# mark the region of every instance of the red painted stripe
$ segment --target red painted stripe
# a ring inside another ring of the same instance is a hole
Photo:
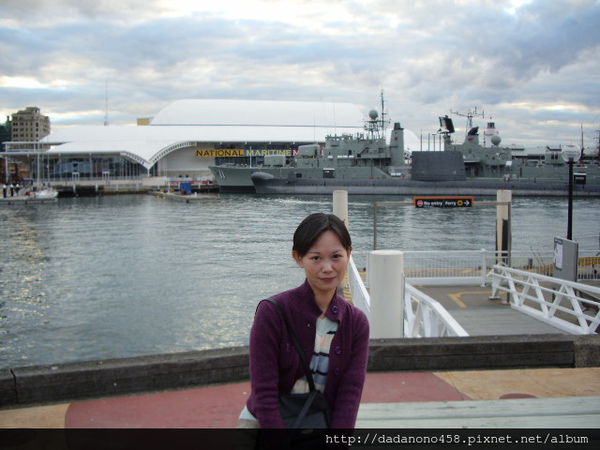
[[[73,403],[68,408],[65,420],[65,427],[70,428],[229,428],[237,425],[239,415],[244,406],[250,391],[250,382],[205,387],[184,390],[110,398]],[[368,373],[361,402],[377,403],[386,402],[452,401],[459,400],[469,400],[470,398],[440,378],[429,372],[411,373],[397,372],[393,373]]]

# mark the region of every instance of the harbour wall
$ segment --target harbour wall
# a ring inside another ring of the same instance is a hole
[[[175,389],[248,380],[248,346],[181,353],[28,367],[0,370],[0,408],[15,407],[26,405],[52,403]],[[414,371],[481,370],[562,367],[600,367],[600,335],[575,336],[574,335],[541,335],[487,336],[454,338],[388,339],[371,340],[368,371]]]

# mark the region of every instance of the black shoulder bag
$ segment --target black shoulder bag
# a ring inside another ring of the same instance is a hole
[[[325,429],[329,428],[330,419],[329,406],[323,394],[315,388],[313,377],[297,336],[278,302],[271,298],[265,300],[274,304],[279,311],[286,325],[288,332],[299,355],[304,369],[309,386],[310,392],[299,394],[292,393],[280,395],[280,411],[287,428],[294,429]]]

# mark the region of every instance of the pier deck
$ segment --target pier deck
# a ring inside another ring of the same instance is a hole
[[[439,302],[465,330],[471,336],[502,335],[531,334],[566,334],[562,330],[513,309],[506,303],[499,300],[490,300],[491,288],[474,285],[469,286],[415,286]]]
[[[534,369],[434,372],[368,372],[357,422],[357,428],[444,427],[471,428],[481,427],[498,428],[524,427],[549,428],[555,426],[562,428],[600,428],[600,367],[584,368]],[[0,428],[234,428],[251,389],[249,382],[242,382],[170,391],[104,398],[68,403],[0,410]]]
[[[21,205],[32,204],[53,203],[57,203],[57,198],[39,198],[31,197],[23,195],[9,197],[3,198],[5,197],[0,197],[0,205]]]

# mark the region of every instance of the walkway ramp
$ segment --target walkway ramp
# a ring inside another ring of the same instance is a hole
[[[529,334],[567,334],[565,331],[515,310],[507,306],[506,308],[483,307],[473,307],[461,309],[455,308],[448,311],[452,316],[465,330],[471,336],[506,335]]]
[[[537,428],[541,429],[584,428],[600,428],[600,396],[589,397],[539,398],[527,398],[495,400],[393,403],[362,403],[358,413],[357,428],[394,428],[398,429],[427,428]]]

